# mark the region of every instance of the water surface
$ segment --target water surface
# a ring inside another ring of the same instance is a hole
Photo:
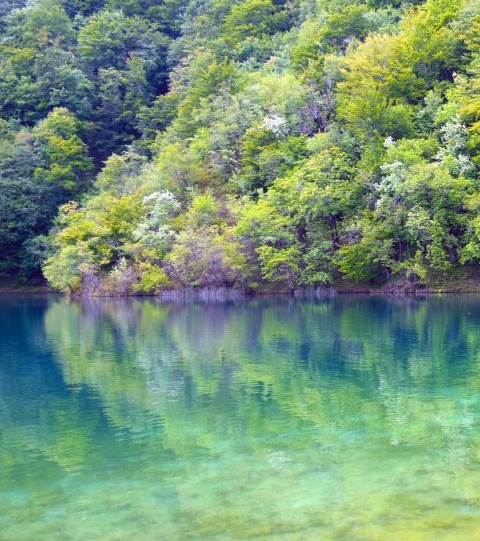
[[[325,300],[264,299],[217,303],[160,303],[153,300],[104,300],[74,303],[62,298],[0,298],[0,541],[203,541],[254,540],[305,541],[461,541],[480,538],[480,299],[467,297],[412,299],[342,297]]]

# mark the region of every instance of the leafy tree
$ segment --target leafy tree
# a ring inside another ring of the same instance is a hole
[[[134,242],[134,232],[143,210],[138,195],[123,195],[117,198],[108,194],[102,194],[89,200],[84,208],[75,203],[70,203],[63,206],[56,224],[60,231],[51,239],[52,254],[45,262],[43,269],[45,275],[53,286],[63,291],[92,293],[101,289],[100,271],[118,270],[127,254],[123,248]]]
[[[43,181],[38,181],[34,176],[34,169],[41,164],[40,156],[36,153],[31,135],[25,130],[0,141],[0,247],[2,255],[2,262],[0,266],[0,274],[21,274],[28,276],[38,266],[38,261],[32,262],[27,247],[27,242],[37,235],[46,233],[50,220],[55,216],[57,199],[51,185]]]
[[[257,37],[266,34],[270,34],[287,29],[289,22],[289,12],[282,6],[277,5],[271,0],[245,0],[232,6],[230,13],[226,16],[224,26],[225,38],[232,43],[236,44],[241,42],[245,38]]]
[[[63,8],[62,3],[58,0],[38,0],[21,9],[16,10],[11,13],[7,20],[8,27],[7,32],[8,37],[7,41],[14,45],[26,48],[31,47],[35,49],[44,49],[53,45],[62,46],[70,46],[74,44],[75,38],[75,34],[71,20]]]
[[[45,235],[57,211],[58,206],[73,196],[83,191],[89,180],[88,174],[92,165],[86,153],[86,147],[77,134],[77,121],[66,109],[56,109],[31,132],[23,130],[16,133],[8,130],[0,144],[0,154],[1,170],[0,178],[2,198],[0,206],[0,229],[2,233],[2,252],[4,256],[2,272],[19,272],[26,277],[38,270],[39,263],[38,254],[39,245],[35,243],[35,237]]]
[[[77,195],[85,190],[88,179],[87,173],[92,169],[92,163],[88,156],[86,146],[78,135],[79,125],[75,117],[66,108],[55,108],[47,117],[36,126],[32,132],[33,139],[37,145],[43,164],[34,169],[34,176],[42,179],[64,190],[70,196]]]
[[[173,281],[184,286],[204,287],[209,286],[231,286],[241,284],[242,279],[243,257],[234,243],[228,240],[217,226],[204,227],[195,229],[187,228],[180,232],[171,251],[165,259],[165,269]]]

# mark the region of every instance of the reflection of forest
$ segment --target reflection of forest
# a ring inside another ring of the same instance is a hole
[[[358,426],[359,420],[352,412],[361,413],[362,424],[385,415],[386,428],[394,440],[414,442],[419,427],[408,422],[412,416],[418,419],[421,412],[440,407],[439,416],[448,416],[455,407],[455,397],[431,397],[429,391],[438,392],[457,383],[477,388],[477,356],[479,343],[480,303],[465,298],[395,299],[349,297],[319,302],[307,302],[288,299],[242,301],[206,304],[161,304],[154,301],[106,301],[73,303],[63,300],[53,303],[45,317],[45,328],[68,385],[87,386],[99,394],[111,424],[139,432],[160,422],[164,430],[165,445],[179,452],[190,446],[207,445],[214,432],[242,430],[251,435],[275,432],[287,422],[301,420],[325,427],[331,425]]]
[[[282,422],[292,417],[315,423],[350,422],[341,412],[367,407],[383,408],[388,419],[403,418],[415,413],[415,407],[426,408],[431,401],[416,403],[417,398],[457,381],[470,386],[477,386],[477,357],[479,343],[480,303],[469,298],[394,299],[349,297],[315,302],[286,299],[242,301],[206,304],[193,303],[163,304],[150,300],[72,302],[62,299],[51,302],[44,319],[49,348],[53,350],[65,382],[79,393],[84,386],[98,394],[109,419],[117,427],[140,431],[162,419],[162,425],[169,422],[169,411],[173,413],[172,430],[184,418],[198,418],[192,425],[200,429],[209,414],[218,420],[224,414],[223,427],[228,423],[249,430],[265,430],[261,423],[265,406],[277,410]],[[30,335],[19,339],[26,345],[41,337],[40,318],[46,304],[39,300],[36,307],[27,302],[1,323],[6,337],[14,326]],[[57,384],[43,380],[48,377],[55,379],[60,375],[32,361],[25,372],[39,395]],[[25,380],[3,377],[1,381],[13,386],[25,385]],[[18,390],[11,386],[2,393],[2,400]],[[75,401],[59,395],[58,400],[72,405]],[[25,404],[24,416],[32,416]],[[234,414],[249,419],[234,419]]]
[[[22,358],[8,359],[1,365],[0,412],[2,465],[18,476],[18,464],[33,456],[54,472],[84,470],[94,454],[97,468],[104,468],[123,457],[130,457],[121,467],[137,471],[139,463],[154,468],[157,476],[166,463],[187,471],[206,456],[221,462],[227,454],[237,457],[236,471],[251,477],[251,458],[262,461],[278,471],[296,455],[315,457],[318,471],[329,471],[336,487],[348,492],[346,481],[371,468],[372,453],[387,464],[391,453],[404,453],[405,464],[400,469],[392,461],[390,475],[400,483],[407,467],[416,465],[418,480],[430,468],[441,468],[439,486],[461,494],[468,505],[479,505],[477,468],[480,434],[478,430],[480,403],[478,368],[480,301],[468,298],[389,299],[383,298],[340,297],[321,301],[286,299],[260,299],[208,304],[194,303],[163,304],[152,300],[107,300],[72,302],[62,298],[10,309],[8,322],[2,318],[4,337],[15,334],[23,349]],[[175,494],[190,494],[191,485],[178,479]],[[15,397],[23,395],[29,398],[20,404]],[[89,475],[96,475],[89,465]]]

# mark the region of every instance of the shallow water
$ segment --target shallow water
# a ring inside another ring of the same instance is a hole
[[[321,301],[285,299],[242,300],[223,303],[163,303],[147,300],[71,302],[60,298],[0,298],[0,541],[157,541],[218,540],[461,541],[480,538],[480,298],[456,297],[417,299],[342,297]]]

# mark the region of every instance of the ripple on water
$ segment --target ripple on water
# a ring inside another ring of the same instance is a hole
[[[0,301],[0,316],[5,323],[0,332],[0,478],[2,541],[91,541],[157,541],[221,541],[247,539],[290,541],[462,541],[480,536],[480,409],[478,352],[480,348],[480,299],[465,297],[398,300],[377,298],[344,297],[318,301],[274,299],[207,304],[190,303],[162,304],[149,301],[76,303],[59,299],[16,303]]]

